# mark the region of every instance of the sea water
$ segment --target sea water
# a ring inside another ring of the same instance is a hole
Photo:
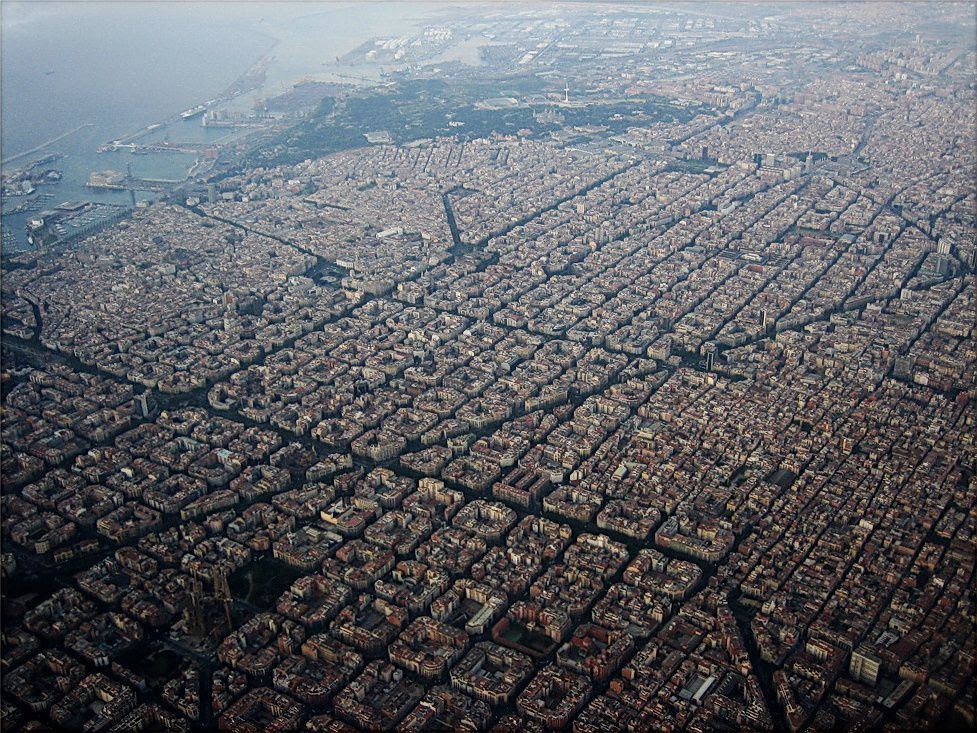
[[[371,38],[412,33],[426,15],[445,7],[444,3],[136,2],[5,2],[0,3],[2,26],[2,129],[0,152],[6,171],[53,152],[66,156],[51,166],[64,172],[61,183],[39,187],[40,193],[51,193],[49,207],[68,200],[128,203],[128,192],[98,191],[84,186],[92,170],[126,170],[127,164],[135,177],[182,179],[196,160],[195,155],[177,153],[134,155],[127,152],[97,153],[99,145],[130,134],[216,97],[261,58],[269,60],[265,85],[236,100],[237,112],[249,109],[255,98],[277,95],[301,77],[368,83],[379,78],[379,67],[344,68],[336,59]],[[209,141],[229,135],[228,129],[202,129],[200,116],[170,124],[145,140],[167,138],[172,142]],[[25,246],[24,228],[32,213],[3,217],[3,227],[13,233],[18,246]],[[2,203],[5,211],[23,199],[13,196]],[[137,191],[139,199],[151,196]]]

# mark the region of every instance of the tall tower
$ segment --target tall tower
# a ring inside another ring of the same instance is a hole
[[[148,391],[135,396],[134,398],[137,410],[137,414],[141,417],[149,417],[150,413],[150,410],[148,402]]]
[[[231,604],[233,599],[230,590],[226,573],[223,567],[219,565],[214,565],[212,572],[212,580],[214,588],[215,597],[219,600],[223,602],[224,606],[228,629],[234,629],[231,614]]]
[[[564,100],[567,104],[569,101],[569,90],[568,81],[565,85],[565,98]]]
[[[191,584],[191,603],[189,611],[188,627],[191,634],[196,637],[202,637],[206,633],[202,599],[203,592],[201,583],[196,574],[193,574]]]
[[[706,370],[711,372],[715,370],[715,362],[717,350],[717,343],[713,341],[707,341],[700,346],[699,353],[705,357],[704,361]]]

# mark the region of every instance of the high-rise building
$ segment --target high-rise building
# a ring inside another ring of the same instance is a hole
[[[135,396],[136,408],[138,416],[144,418],[150,416],[150,408],[148,402],[148,392],[144,392]]]
[[[947,275],[950,269],[950,259],[948,255],[936,253],[930,256],[924,264],[922,270],[925,274],[940,275]]]
[[[871,652],[869,648],[862,646],[855,650],[852,654],[850,662],[849,671],[854,680],[864,682],[872,686],[876,684],[881,663],[881,659]]]

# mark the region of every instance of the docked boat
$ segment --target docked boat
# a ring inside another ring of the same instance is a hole
[[[205,112],[208,107],[204,104],[200,104],[181,113],[181,118],[186,119],[190,119]]]

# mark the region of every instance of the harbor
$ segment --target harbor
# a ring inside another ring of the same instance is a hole
[[[320,91],[315,84],[329,83],[326,93],[335,94],[337,88],[370,81],[366,76],[347,79],[337,59],[365,40],[362,20],[386,17],[366,8],[343,26],[333,42],[322,44],[322,30],[337,30],[321,13],[307,14],[299,35],[257,12],[242,20],[237,13],[218,26],[197,23],[174,29],[159,22],[172,16],[163,10],[119,4],[111,34],[81,5],[74,13],[47,16],[29,33],[12,33],[3,40],[11,56],[6,68],[8,107],[35,111],[18,119],[32,122],[10,124],[4,114],[4,175],[14,166],[33,165],[50,153],[64,154],[58,165],[62,178],[41,190],[28,188],[4,193],[2,211],[3,252],[10,253],[32,247],[27,241],[29,220],[58,202],[74,200],[131,207],[135,202],[150,201],[208,175],[223,158],[222,152],[251,136],[296,120]],[[112,51],[112,62],[99,65],[97,73],[108,79],[121,68],[140,69],[138,77],[121,79],[109,89],[96,86],[56,38],[72,38],[89,32],[98,34]],[[142,50],[156,47],[169,64],[167,75],[158,74],[159,65],[145,65]],[[128,171],[132,173],[106,186],[90,186],[92,175],[109,170]],[[38,45],[59,62],[40,69],[29,60]],[[40,99],[64,99],[68,103],[59,109],[34,107]],[[404,26],[405,19],[398,14],[387,21],[391,32]]]
[[[42,212],[38,217],[28,222],[28,243],[37,248],[63,245],[79,238],[96,232],[126,216],[131,209],[128,205],[66,201],[47,211]]]

